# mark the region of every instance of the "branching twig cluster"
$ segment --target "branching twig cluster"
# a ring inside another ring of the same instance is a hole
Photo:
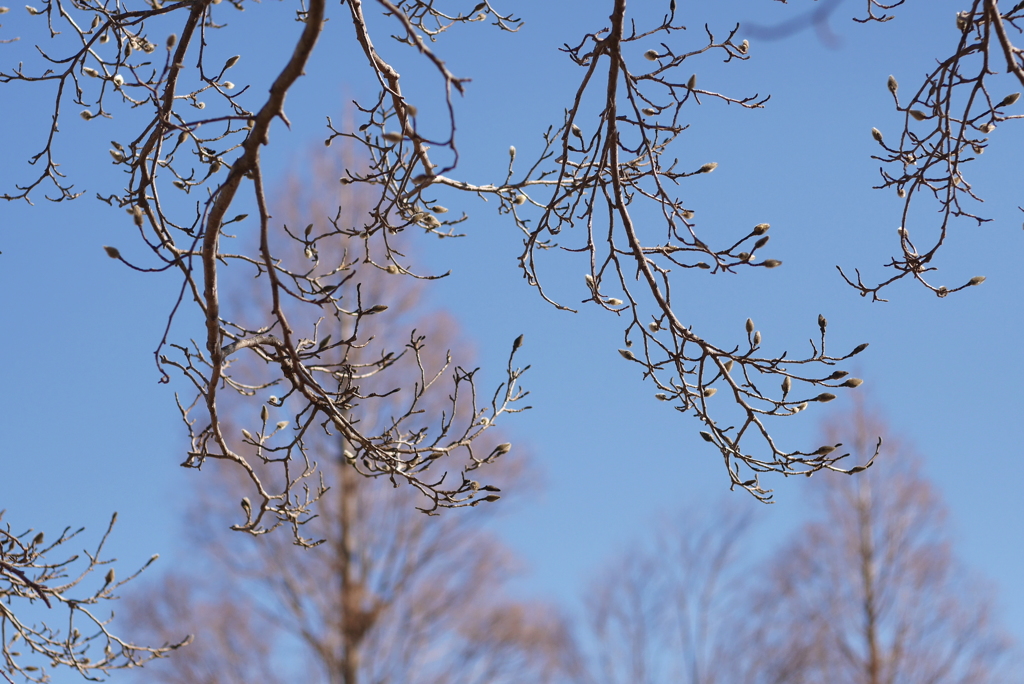
[[[1002,72],[1010,73],[1024,87],[1024,50],[1010,42],[1011,30],[1019,35],[1024,27],[1024,3],[1017,3],[1009,12],[1000,12],[997,0],[973,0],[970,8],[955,15],[955,27],[960,36],[951,56],[941,59],[910,98],[900,98],[898,80],[891,75],[887,84],[898,112],[903,115],[903,130],[897,142],[889,143],[878,128],[872,129],[872,136],[884,152],[872,158],[882,161],[880,189],[893,188],[904,202],[899,233],[901,253],[885,265],[896,273],[876,285],[866,284],[858,270],[853,278],[840,270],[847,282],[864,295],[878,301],[881,289],[909,275],[940,297],[984,282],[984,276],[975,276],[963,284],[952,288],[931,283],[924,274],[937,270],[933,261],[956,218],[965,218],[979,225],[988,220],[977,213],[974,203],[982,201],[967,178],[964,166],[981,155],[989,144],[989,137],[1001,122],[1024,118],[1024,114],[1011,114],[1008,110],[1020,98],[1020,93],[995,92],[994,76]],[[938,205],[938,220],[922,221],[910,213],[920,195],[932,197]],[[923,231],[911,230],[911,223],[927,223]],[[874,17],[869,6],[869,19],[884,21],[892,17]]]
[[[414,212],[405,175],[378,179],[385,190],[365,225],[344,224],[340,213],[295,232],[271,219],[260,151],[276,118],[288,123],[284,98],[306,66],[325,25],[325,0],[313,0],[295,14],[301,30],[289,59],[269,86],[269,95],[250,110],[250,86],[238,87],[227,79],[241,55],[212,65],[206,49],[223,8],[209,1],[166,3],[153,0],[142,10],[127,10],[121,3],[50,0],[32,13],[47,21],[53,42],[66,51],[59,58],[42,51],[45,64],[36,71],[21,65],[0,80],[51,83],[55,90],[52,124],[44,148],[31,161],[42,164],[40,174],[4,199],[26,199],[47,181],[56,191],[54,202],[79,196],[54,160],[59,121],[71,100],[86,120],[145,114],[132,139],[113,141],[110,156],[127,177],[125,192],[99,198],[128,212],[147,248],[147,264],[130,263],[117,247],[106,247],[107,254],[137,270],[178,272],[182,287],[155,357],[164,382],[169,368],[177,369],[195,390],[195,397],[178,401],[192,444],[184,466],[200,468],[209,457],[234,462],[248,473],[256,496],[238,529],[258,535],[283,524],[291,527],[297,543],[310,544],[298,531],[327,485],[317,477],[316,463],[306,446],[310,429],[340,434],[354,447],[350,463],[361,473],[410,483],[428,496],[427,512],[489,500],[467,473],[502,456],[508,448],[477,454],[472,442],[525,395],[518,383],[522,371],[509,359],[505,381],[487,402],[478,398],[474,371],[458,367],[450,357],[439,367],[426,367],[421,354],[428,340],[414,331],[402,339],[375,340],[361,331],[364,317],[384,315],[388,303],[364,300],[357,273],[361,267],[411,275],[386,237],[414,224],[427,224],[437,213]],[[492,18],[503,28],[514,31],[516,19],[499,15],[484,2],[470,14],[445,14],[426,2],[375,3],[399,23],[398,41],[413,45],[441,71],[451,89],[463,88],[426,44],[450,26]],[[428,169],[425,140],[414,138],[414,111],[402,100],[397,74],[376,54],[359,0],[347,2],[357,37],[410,138],[409,146]],[[244,321],[222,302],[219,286],[229,266],[247,270],[272,304],[255,319]],[[404,412],[394,416],[384,432],[370,433],[361,428],[360,406],[382,396],[359,391],[371,375],[401,394]],[[193,300],[205,320],[205,340],[180,343],[169,339],[173,320],[184,301]],[[229,434],[221,418],[223,401],[257,397],[257,424]],[[386,225],[382,257],[324,248],[354,235],[374,235],[378,225]],[[256,220],[259,242],[251,251],[226,249],[231,223],[243,228]],[[255,220],[229,210],[247,190],[259,213]],[[260,476],[244,454],[253,446],[260,463],[278,465],[272,481]],[[422,406],[427,395],[448,394],[447,409],[427,415]],[[244,358],[264,365],[255,382],[234,372]],[[404,357],[414,358],[418,373],[394,373],[395,364]],[[459,456],[460,477],[433,467]],[[150,26],[162,27],[177,17],[179,31],[157,37]],[[334,339],[320,330],[339,325],[347,333]],[[270,420],[270,414],[286,411],[292,420]]]
[[[206,319],[206,340],[182,343],[163,340],[157,353],[158,366],[177,368],[196,389],[196,399],[179,403],[193,443],[185,465],[199,468],[208,457],[232,461],[248,472],[257,496],[239,529],[258,534],[285,523],[304,545],[299,528],[325,487],[305,446],[310,428],[339,433],[355,448],[350,462],[364,474],[409,482],[431,498],[433,508],[470,505],[482,500],[467,476],[433,475],[432,465],[462,451],[465,472],[505,453],[475,454],[472,441],[523,396],[511,358],[504,382],[487,405],[478,405],[473,371],[420,367],[419,377],[395,377],[391,385],[405,394],[407,411],[379,435],[360,430],[359,405],[375,398],[358,390],[365,377],[385,375],[402,354],[418,358],[425,340],[411,333],[403,351],[383,347],[375,361],[352,364],[347,353],[372,343],[359,333],[362,317],[383,313],[386,302],[363,302],[356,274],[360,267],[425,279],[439,276],[417,274],[396,245],[395,236],[414,227],[449,238],[466,215],[453,216],[429,194],[436,185],[493,198],[524,234],[523,273],[546,301],[566,310],[543,286],[540,259],[556,251],[586,254],[585,300],[625,319],[623,355],[657,385],[657,397],[697,416],[707,426],[702,435],[722,453],[733,483],[766,500],[771,496],[758,479],[760,473],[809,474],[822,468],[837,469],[844,454],[831,445],[808,451],[782,449],[771,437],[766,418],[789,416],[835,395],[821,390],[860,384],[832,366],[867,346],[840,355],[826,352],[824,318],[806,356],[766,355],[750,321],[742,344],[713,345],[684,323],[673,303],[672,285],[680,276],[703,277],[749,267],[776,268],[780,260],[757,257],[769,240],[764,222],[727,246],[710,246],[697,235],[694,206],[675,195],[675,188],[715,169],[716,163],[667,158],[672,142],[686,130],[687,108],[711,101],[753,109],[763,106],[768,97],[727,95],[701,83],[684,68],[715,55],[727,62],[749,59],[750,45],[732,30],[722,39],[705,26],[705,39],[687,48],[673,10],[649,31],[628,24],[625,1],[615,0],[610,25],[564,50],[584,75],[561,124],[548,129],[540,157],[521,171],[511,147],[507,175],[501,183],[471,183],[453,176],[459,158],[452,94],[465,86],[433,48],[441,33],[457,25],[484,22],[514,33],[520,21],[482,1],[469,13],[443,11],[438,2],[375,0],[396,41],[415,50],[442,79],[447,105],[448,132],[428,137],[418,126],[418,110],[403,94],[400,76],[373,39],[364,0],[349,0],[342,9],[380,88],[374,101],[358,105],[364,121],[353,131],[329,122],[328,145],[339,136],[356,142],[368,153],[365,165],[348,170],[341,182],[372,188],[375,199],[361,220],[347,220],[342,212],[299,233],[271,220],[260,153],[275,118],[288,122],[283,103],[325,29],[325,1],[312,0],[296,14],[302,33],[259,107],[247,109],[243,89],[225,79],[240,57],[208,66],[204,51],[220,8],[209,2],[154,4],[143,10],[50,0],[37,12],[77,42],[74,49],[34,76],[21,68],[0,78],[55,84],[54,122],[40,160],[47,160],[38,178],[7,198],[27,198],[38,185],[49,180],[62,200],[77,196],[53,162],[52,152],[66,89],[86,119],[109,117],[116,106],[151,112],[134,139],[114,143],[110,155],[129,177],[126,192],[100,198],[129,212],[156,265],[133,269],[178,271],[183,281],[179,301],[192,300]],[[226,312],[217,286],[228,264],[247,268],[273,305],[258,319],[242,323]],[[224,248],[228,226],[249,220],[229,210],[247,186],[258,210],[258,248],[236,253]],[[219,405],[224,396],[258,397],[260,422],[236,435],[225,432]],[[429,421],[419,413],[424,392],[435,391],[449,372],[450,409]],[[321,261],[322,247],[342,238],[361,240],[362,252]],[[246,458],[240,445],[254,446],[261,462],[279,464],[279,476],[268,484]],[[166,21],[181,14],[181,29],[168,37],[151,38],[146,22]],[[265,371],[256,382],[234,375],[233,367],[241,357],[261,363]],[[335,340],[320,333],[322,321],[342,322],[346,337]],[[759,457],[740,443],[753,433],[768,451]],[[599,89],[603,108],[589,112],[585,93]],[[202,195],[186,213],[179,211],[181,193]],[[583,231],[577,245],[562,246],[555,240]],[[303,251],[298,259],[281,246],[283,237]],[[277,409],[288,409],[291,421],[269,419]],[[739,411],[726,417],[725,394]],[[107,254],[128,263],[115,247]]]
[[[141,568],[126,578],[117,580],[112,559],[102,559],[103,548],[116,520],[116,513],[94,552],[85,551],[86,561],[82,567],[76,554],[58,561],[52,558],[83,531],[66,528],[57,539],[47,542],[44,533],[31,530],[16,535],[12,532],[9,524],[0,528],[0,645],[3,661],[0,672],[8,682],[14,673],[33,683],[48,681],[47,666],[72,668],[89,680],[115,669],[138,666],[188,643],[192,637],[159,647],[144,647],[124,640],[108,629],[114,614],[105,617],[96,610],[103,602],[115,599],[117,589],[131,581],[156,560],[155,555]],[[25,613],[36,610],[41,603],[49,610],[60,610],[62,626],[54,627],[55,620],[36,622],[27,619]],[[107,568],[101,585],[93,591],[80,592],[103,568]],[[34,662],[47,663],[42,668]]]

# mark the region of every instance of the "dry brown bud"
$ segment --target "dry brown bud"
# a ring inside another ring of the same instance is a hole
[[[748,334],[753,332],[755,327],[754,323],[751,318],[746,319],[745,328]]]
[[[717,388],[709,387],[704,389],[702,394],[705,398],[709,398],[713,396],[717,393]]]
[[[240,59],[240,55],[235,55],[227,60],[224,66],[225,70],[230,68],[234,66],[238,61]]]
[[[888,78],[887,85],[888,89],[894,94],[896,94],[898,87],[898,83],[894,76],[890,75]]]
[[[863,384],[863,380],[859,378],[850,378],[840,385],[844,387],[854,388],[859,386]]]
[[[768,231],[771,225],[767,223],[762,223],[756,225],[753,229],[752,233],[755,235],[762,235]]]
[[[519,349],[522,345],[524,341],[524,335],[520,334],[513,342],[513,351]]]
[[[829,393],[825,392],[827,393],[822,393],[815,397],[814,401],[825,403],[833,400],[837,397],[833,394]]]
[[[709,433],[705,431],[701,431],[700,434],[702,438],[706,441],[710,443],[713,442],[713,436]]]
[[[636,360],[635,355],[630,351],[626,349],[619,349],[618,351],[622,357],[626,359],[631,361]]]
[[[786,376],[783,381],[781,387],[784,396],[788,394],[791,389],[792,382],[790,377]]]
[[[871,130],[872,136],[877,142],[881,143],[883,140],[882,134],[879,129],[873,127]]]
[[[504,443],[497,445],[493,451],[494,455],[503,455],[509,453],[512,447],[511,443]]]
[[[915,109],[909,111],[909,115],[917,121],[921,121],[929,117],[925,112]]]
[[[404,136],[398,132],[392,131],[390,132],[385,132],[382,136],[383,140],[393,143],[397,143],[401,142]]]
[[[696,83],[696,74],[693,74],[688,80],[686,86],[689,90],[694,90]]]
[[[863,343],[854,348],[850,356],[858,354],[865,350],[869,345],[869,343]]]
[[[768,259],[763,262],[763,265],[767,268],[774,268],[781,265],[783,263],[779,260],[775,259]]]
[[[979,285],[986,280],[986,276],[975,276],[970,279],[967,286],[974,286]]]
[[[120,259],[121,257],[118,249],[114,247],[110,246],[104,246],[104,249],[109,257],[113,259]]]
[[[645,51],[644,56],[646,60],[652,61],[656,61],[659,57],[659,53],[653,49]]]
[[[718,165],[716,162],[710,162],[701,166],[697,173],[709,173],[716,169]]]

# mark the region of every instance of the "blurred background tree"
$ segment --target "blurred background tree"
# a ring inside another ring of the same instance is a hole
[[[582,643],[593,643],[590,672],[582,681],[610,684],[674,682],[693,684],[991,684],[1018,681],[1020,652],[1001,625],[991,591],[957,559],[943,502],[920,470],[921,459],[908,446],[886,436],[885,456],[871,470],[858,476],[825,475],[811,484],[815,502],[812,514],[787,543],[757,561],[744,553],[748,520],[731,501],[702,512],[691,511],[662,525],[651,539],[611,564],[589,595],[589,622]],[[890,434],[882,419],[858,403],[851,413],[836,413],[825,424],[825,442],[848,444],[855,455],[875,451],[877,435]]]

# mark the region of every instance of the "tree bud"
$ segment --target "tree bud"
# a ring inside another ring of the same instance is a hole
[[[888,89],[895,95],[898,89],[898,83],[894,76],[890,75],[888,78],[887,85]]]
[[[1014,104],[1020,97],[1021,93],[1017,92],[1006,96],[997,106],[998,107],[1008,106]]]
[[[752,233],[755,235],[762,235],[768,231],[771,225],[767,223],[762,223],[756,225],[753,229]]]
[[[836,397],[836,395],[825,392],[827,393],[822,393],[815,397],[814,401],[825,403],[834,400]]]
[[[871,130],[872,136],[877,142],[881,143],[883,140],[882,134],[879,129],[873,127]]]

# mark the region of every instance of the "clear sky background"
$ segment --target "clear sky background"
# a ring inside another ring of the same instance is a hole
[[[902,121],[885,86],[890,73],[909,91],[956,42],[956,2],[932,0],[898,9],[891,23],[862,25],[850,21],[864,3],[842,2],[829,26],[837,39],[830,43],[809,30],[775,41],[751,39],[750,61],[725,65],[715,58],[694,61],[702,87],[737,94],[771,94],[767,108],[752,112],[714,102],[685,109],[693,127],[681,136],[675,152],[689,167],[715,160],[716,172],[689,180],[680,193],[698,212],[698,230],[709,236],[743,234],[758,222],[771,222],[772,241],[762,256],[783,259],[784,267],[730,275],[686,274],[675,286],[683,320],[712,340],[741,340],[747,316],[763,331],[766,351],[801,351],[817,331],[816,315],[827,315],[833,350],[872,343],[851,366],[869,403],[887,417],[894,432],[925,454],[925,470],[949,504],[957,554],[995,586],[1005,624],[1024,643],[1024,509],[1018,487],[1023,463],[1017,426],[1022,412],[1021,239],[1022,127],[1008,121],[991,134],[991,147],[969,172],[990,224],[956,224],[934,280],[952,287],[984,274],[985,284],[942,300],[910,283],[889,290],[890,303],[867,302],[842,282],[834,266],[860,267],[869,280],[885,276],[881,266],[898,247],[899,201],[893,192],[871,190],[879,177],[871,126],[896,136]],[[109,549],[128,568],[159,552],[168,563],[188,562],[179,525],[196,472],[179,468],[186,445],[169,387],[158,384],[152,356],[175,293],[175,279],[132,273],[102,253],[105,243],[139,255],[129,218],[94,199],[95,192],[115,193],[124,183],[107,164],[108,141],[124,134],[121,120],[82,122],[70,101],[59,147],[62,170],[87,194],[73,203],[0,204],[0,378],[0,508],[16,530],[85,525],[92,545],[115,509],[121,516]],[[516,268],[522,240],[515,226],[482,201],[439,197],[443,203],[470,213],[461,241],[419,238],[413,259],[433,270],[455,272],[431,291],[430,302],[454,311],[476,352],[486,388],[497,382],[513,338],[526,334],[520,362],[533,364],[524,381],[535,409],[502,425],[517,446],[526,447],[544,474],[544,493],[511,507],[499,530],[526,562],[520,590],[556,599],[572,611],[582,599],[581,589],[611,555],[646,531],[658,516],[689,506],[709,505],[728,490],[720,456],[698,437],[698,422],[653,399],[654,389],[617,355],[622,328],[612,313],[584,308],[578,315],[556,311],[537,297]],[[603,0],[526,1],[512,4],[526,23],[515,36],[474,24],[451,33],[436,45],[453,73],[473,80],[456,106],[463,159],[457,176],[482,183],[503,179],[509,144],[528,160],[549,123],[559,123],[582,74],[557,48],[606,25],[611,3]],[[307,72],[287,98],[292,131],[275,122],[264,166],[282,178],[323,147],[325,115],[343,118],[349,100],[368,94],[369,70],[353,51],[344,12],[333,6],[329,26]],[[209,36],[214,55],[242,54],[234,81],[272,78],[302,25],[292,22],[293,5],[273,2],[221,13],[229,28]],[[43,143],[54,93],[45,87],[0,86],[0,189],[32,177],[27,160]],[[777,25],[815,6],[808,2],[679,1],[679,15],[690,30],[672,37],[679,49],[703,44],[703,24],[724,35],[738,21]],[[807,516],[805,478],[767,480],[777,503],[756,508],[760,524],[749,554],[767,553]],[[0,38],[22,37],[0,48],[0,62],[7,71],[44,38],[42,23],[19,7],[0,18]],[[379,35],[380,50],[395,61],[425,118],[438,85],[431,71]],[[777,425],[790,448],[815,445],[821,418],[852,406],[848,394]],[[548,287],[569,303],[585,299],[582,263],[549,260]],[[633,2],[637,24],[663,13],[669,2]],[[202,336],[195,320],[183,318],[177,336]],[[1020,89],[1003,74],[1006,93]],[[752,506],[746,493],[727,496]],[[250,105],[266,91],[256,86]]]

